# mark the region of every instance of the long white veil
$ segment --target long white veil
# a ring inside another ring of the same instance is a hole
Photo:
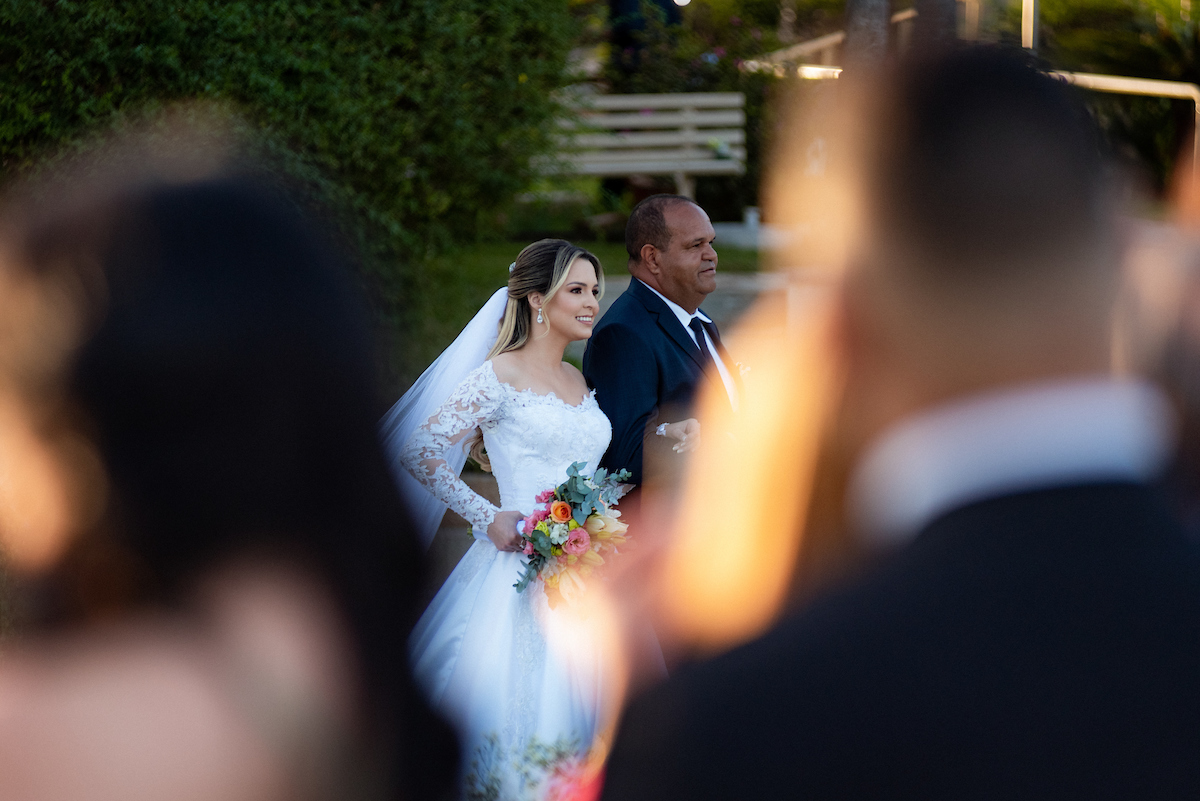
[[[483,364],[497,338],[499,325],[503,317],[508,297],[507,286],[496,291],[447,349],[427,368],[413,385],[388,412],[381,421],[381,435],[393,472],[419,540],[427,547],[432,541],[448,506],[434,496],[403,467],[400,460],[403,447],[418,427],[429,419],[471,371]],[[466,460],[466,451],[454,447],[445,457],[450,469],[457,473],[461,472]]]

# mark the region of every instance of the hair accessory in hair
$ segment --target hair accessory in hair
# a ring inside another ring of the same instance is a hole
[[[516,262],[515,261],[510,264],[508,270],[510,274],[514,272],[516,266]]]

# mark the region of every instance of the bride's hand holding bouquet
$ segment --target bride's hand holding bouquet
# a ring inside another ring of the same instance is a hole
[[[514,552],[521,551],[525,543],[521,530],[526,516],[518,511],[502,511],[497,513],[487,530],[487,536],[499,551],[505,551]]]

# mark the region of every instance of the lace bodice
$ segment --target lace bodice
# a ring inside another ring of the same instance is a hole
[[[591,393],[576,407],[551,394],[542,396],[529,390],[519,390],[497,379],[490,360],[471,372],[433,416],[410,437],[401,454],[402,465],[433,494],[473,525],[477,537],[482,538],[498,511],[533,512],[535,495],[564,481],[567,468],[576,461],[586,461],[590,471],[595,469],[611,438],[611,426]],[[502,498],[499,509],[469,488],[447,464],[444,457],[451,447],[462,447],[475,429],[480,428]]]

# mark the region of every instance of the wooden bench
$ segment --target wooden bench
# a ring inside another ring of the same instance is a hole
[[[714,93],[596,95],[580,101],[578,120],[561,123],[566,133],[556,164],[557,171],[571,174],[613,177],[640,175],[666,175],[673,176],[678,194],[694,198],[694,175],[741,175],[745,170],[744,94]]]

